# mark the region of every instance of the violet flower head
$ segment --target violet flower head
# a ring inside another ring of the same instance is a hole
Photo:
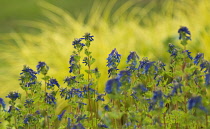
[[[54,87],[55,84],[59,89],[60,86],[57,81],[56,79],[51,78],[49,81],[49,83],[47,83],[47,86],[50,90],[50,88]]]
[[[46,93],[45,100],[46,103],[50,104],[54,104],[55,105],[56,104],[56,100],[55,96],[51,93]]]
[[[6,105],[3,99],[1,97],[0,99],[0,104],[3,108],[4,110],[6,106]]]
[[[188,28],[184,26],[180,27],[180,29],[178,30],[179,36],[179,40],[183,39],[187,40],[191,40],[191,34]]]
[[[127,58],[127,61],[126,62],[130,65],[128,66],[129,70],[134,71],[132,70],[136,70],[136,66],[139,59],[139,57],[136,53],[136,52],[133,51],[132,53],[131,51]]]
[[[83,108],[81,107],[88,104],[81,102],[75,102],[78,103],[78,104],[79,109]]]
[[[170,56],[176,57],[178,52],[178,51],[173,44],[169,43],[169,49],[168,52],[172,55]]]
[[[106,93],[110,94],[115,93],[120,91],[121,84],[119,80],[120,79],[115,78],[113,79],[111,79],[107,81],[105,90],[106,92]]]
[[[38,65],[36,66],[38,74],[41,73],[44,75],[46,75],[49,69],[49,68],[46,64],[45,62],[40,62],[42,61],[38,62]]]
[[[193,97],[188,100],[188,109],[191,110],[193,108],[198,108],[204,111],[205,112],[207,112],[207,110],[202,104],[202,100],[201,96],[195,96],[197,97]]]
[[[101,100],[99,101],[105,101],[104,98],[104,96],[107,94],[98,94],[96,100],[97,101]]]
[[[70,129],[85,129],[85,128],[81,123],[79,123],[75,125]]]
[[[101,128],[108,128],[108,126],[104,124],[98,124],[98,127]]]
[[[193,59],[193,58],[190,54],[192,53],[188,51],[190,50],[186,50],[183,52],[186,52],[189,59],[190,58],[192,61]]]
[[[24,106],[27,108],[31,107],[34,101],[31,99],[26,99]]]
[[[61,114],[59,116],[58,114],[58,119],[60,122],[63,116],[66,111],[67,110],[63,110]]]
[[[10,100],[14,101],[22,96],[21,95],[21,94],[17,92],[11,92],[5,97],[12,99]]]
[[[94,40],[93,37],[95,37],[90,35],[92,34],[88,33],[84,33],[86,34],[82,37],[85,37],[80,39],[84,39],[89,41],[93,41]]]
[[[210,74],[206,74],[205,77],[205,84],[206,86],[210,86]]]
[[[25,65],[23,69],[21,74],[20,72],[20,75],[23,75],[24,78],[29,78],[31,81],[37,78],[36,76],[37,72],[33,71],[33,70],[26,66]],[[22,81],[23,81],[23,80],[22,79]]]
[[[202,53],[197,53],[196,57],[194,59],[194,64],[197,65],[198,65],[199,62],[204,58],[204,54]]]
[[[116,48],[113,50],[112,51],[109,55],[107,59],[108,60],[107,65],[108,68],[109,66],[108,74],[109,72],[109,77],[114,74],[116,74],[117,69],[118,71],[117,67],[120,62],[121,56],[122,55],[118,54],[117,50],[116,49]]]
[[[105,105],[104,108],[105,111],[110,111],[111,110],[109,106],[110,105]]]
[[[71,120],[72,119],[68,118],[67,127],[67,129],[70,129],[71,125]]]
[[[70,76],[72,77],[67,77],[64,79],[64,83],[67,83],[68,86],[70,86],[76,83],[77,83],[76,78],[76,76]]]
[[[72,44],[74,47],[74,48],[79,50],[80,52],[82,50],[85,45],[86,44],[81,43],[79,43],[83,40],[79,39],[76,38],[72,43]]]

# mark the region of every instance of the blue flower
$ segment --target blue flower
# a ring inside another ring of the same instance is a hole
[[[115,78],[113,79],[111,79],[107,81],[105,90],[107,94],[108,93],[109,94],[119,92],[121,84],[119,80],[120,79]]]
[[[130,52],[130,53],[127,58],[127,61],[126,62],[130,65],[128,66],[129,70],[136,70],[136,68],[135,68],[137,64],[138,59],[139,61],[139,56],[135,53],[137,52]]]
[[[12,99],[10,100],[14,101],[19,98],[20,98],[20,93],[16,92],[11,92],[8,94],[9,95],[5,97]]]
[[[37,72],[34,71],[28,67],[24,66],[24,69],[22,70],[23,72],[19,74],[23,74],[23,77],[26,77],[27,79],[27,77],[31,80],[33,80],[37,78],[36,76]],[[22,79],[22,81],[23,81],[23,80]]]
[[[24,106],[27,108],[31,106],[32,106],[32,105],[34,101],[31,99],[26,99]]]
[[[107,95],[105,94],[98,94],[96,100],[97,101],[102,100],[100,101],[105,101],[103,96]]]
[[[152,100],[148,103],[150,103],[149,107],[149,111],[153,109],[154,109],[155,105],[159,102],[159,106],[162,107],[163,107],[164,104],[162,96],[163,96],[162,91],[160,90],[156,91],[153,91],[153,95]]]
[[[29,124],[36,120],[36,118],[31,114],[30,114],[26,116],[24,120],[24,124]]]
[[[80,115],[82,116],[78,116],[76,122],[76,123],[81,122],[79,121],[89,118],[85,116],[87,115]]]
[[[78,61],[79,63],[80,56],[79,58],[78,54],[74,54],[70,56],[70,60],[69,61],[70,67],[68,68],[70,68],[69,72],[72,73],[72,72],[75,73],[79,68]]]
[[[49,80],[49,84],[48,82],[47,85],[49,89],[55,86],[53,85],[56,85],[59,89],[60,86],[57,81],[57,80],[52,78]]]
[[[4,110],[6,106],[6,105],[3,99],[1,97],[0,99],[0,106],[1,104]]]
[[[98,124],[98,127],[103,128],[108,128],[108,126],[104,124]]]
[[[197,53],[196,57],[194,59],[194,64],[196,64],[196,65],[203,59],[204,55],[203,53]]]
[[[186,52],[188,56],[188,59],[189,57],[192,61],[193,57],[189,54],[192,53],[188,51],[190,50],[186,50],[183,52]]]
[[[55,96],[51,93],[46,93],[45,98],[45,102],[49,104],[56,104],[56,100]]]
[[[176,81],[173,81],[174,86],[171,88],[173,88],[172,91],[169,96],[173,96],[174,94],[178,94],[178,89],[181,94],[182,92],[182,88],[180,87],[184,86],[180,83]]]
[[[82,37],[85,37],[80,39],[90,40],[88,41],[93,41],[94,40],[93,37],[95,36],[90,36],[90,33],[84,33],[86,34]]]
[[[176,57],[178,52],[174,45],[170,43],[169,44],[169,50],[168,51],[171,55],[172,56]]]
[[[80,52],[82,50],[85,45],[86,44],[80,43],[82,40],[83,39],[78,39],[76,38],[72,43],[72,44],[74,47],[74,48],[79,50]]]
[[[79,109],[83,108],[81,107],[88,104],[81,102],[75,102],[78,103],[78,104]]]
[[[119,71],[121,72],[119,73],[117,78],[119,79],[122,85],[124,85],[128,83],[129,85],[131,81],[131,71],[125,70],[121,70],[123,71]]]
[[[110,111],[110,109],[109,105],[105,105],[104,108],[105,111]]]
[[[146,86],[142,84],[138,84],[137,86],[133,88],[133,90],[138,92],[139,93],[143,93],[148,91],[149,90],[145,87]]]
[[[38,62],[38,63],[37,67],[36,65],[37,71],[39,74],[40,72],[44,75],[46,75],[49,69],[49,68],[46,64],[45,62],[40,62],[42,61]]]
[[[67,77],[64,79],[64,83],[67,83],[68,86],[70,86],[76,83],[77,83],[76,78],[76,76],[70,76],[72,77]]]
[[[79,123],[75,125],[71,128],[74,129],[85,129],[83,125],[80,123]]]
[[[107,59],[108,60],[107,64],[107,68],[108,67],[111,69],[113,69],[108,71],[109,73],[109,77],[114,74],[115,74],[116,70],[117,72],[117,67],[120,62],[121,56],[122,55],[118,54],[117,50],[116,49],[116,48],[113,50],[112,51],[109,55]]]
[[[178,30],[179,36],[179,40],[184,39],[185,39],[189,40],[187,39],[191,40],[191,34],[187,27],[183,26],[179,28],[181,29]],[[186,34],[188,35],[190,36],[186,36]]]
[[[63,116],[66,111],[67,110],[63,110],[61,114],[59,115],[58,116],[58,120],[60,120],[60,122]]]
[[[201,96],[195,96],[197,97],[192,97],[192,98],[188,100],[188,109],[191,110],[193,108],[198,108],[204,111],[204,112],[208,112],[207,111],[205,107],[204,108],[202,104],[202,100]]]
[[[72,119],[68,118],[67,127],[67,129],[70,129],[71,125],[71,120]]]
[[[205,77],[205,85],[208,86],[210,85],[210,74],[206,74]]]

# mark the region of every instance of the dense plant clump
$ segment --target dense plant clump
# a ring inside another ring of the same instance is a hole
[[[186,48],[189,39],[191,41],[191,33],[187,27],[181,27],[178,31],[183,48],[179,48],[170,43],[168,51],[170,55],[170,63],[167,65],[161,61],[151,61],[146,57],[140,58],[137,53],[133,51],[128,55],[125,68],[121,70],[117,67],[120,63],[122,55],[118,53],[116,48],[109,54],[107,59],[108,75],[108,79],[104,89],[104,93],[99,93],[99,85],[98,81],[101,74],[97,68],[92,66],[95,61],[90,50],[90,46],[94,40],[90,33],[86,33],[83,38],[75,39],[72,44],[75,50],[73,51],[69,61],[69,76],[64,78],[64,86],[54,78],[48,75],[49,67],[46,63],[39,61],[35,71],[28,66],[24,66],[19,79],[21,88],[25,91],[25,95],[21,94],[16,91],[12,91],[5,97],[9,99],[9,104],[5,104],[4,98],[0,98],[0,124],[6,123],[7,128],[23,129],[22,128],[32,129],[46,128],[50,129],[54,128],[65,129],[105,128],[116,129],[126,128],[130,129],[143,128],[174,128],[178,129],[207,128],[209,127],[210,95],[210,62],[204,59],[204,53],[198,53],[195,57],[191,56],[191,52]],[[58,113],[56,111],[58,103],[62,101],[66,102],[66,106]],[[41,77],[42,81],[38,79]]]

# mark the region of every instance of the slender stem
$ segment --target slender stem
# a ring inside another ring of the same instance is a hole
[[[206,113],[206,128],[208,128],[208,115]]]

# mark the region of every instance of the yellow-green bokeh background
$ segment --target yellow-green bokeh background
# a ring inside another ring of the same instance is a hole
[[[4,98],[9,91],[20,91],[18,79],[23,65],[27,65],[35,69],[38,61],[45,61],[50,67],[49,75],[57,79],[62,86],[64,86],[63,81],[64,77],[69,75],[68,70],[69,65],[68,62],[73,49],[71,44],[74,38],[80,38],[85,32],[89,32],[95,36],[91,48],[93,55],[96,59],[96,63],[94,65],[98,67],[102,75],[99,81],[100,92],[103,92],[104,86],[107,79],[107,75],[106,58],[113,48],[117,48],[118,52],[122,55],[122,62],[119,67],[124,69],[126,58],[130,51],[137,51],[140,57],[148,57],[152,60],[161,60],[167,64],[169,56],[167,52],[167,46],[169,42],[179,46],[178,35],[177,31],[180,26],[187,26],[190,30],[192,34],[192,39],[187,47],[191,52],[193,57],[198,52],[204,52],[206,59],[210,59],[210,0],[147,0],[149,1],[141,0],[81,0],[77,3],[73,0],[50,1],[38,0],[33,0],[29,1],[25,0],[16,1],[12,0],[9,4],[6,0],[0,0],[1,5],[0,20],[0,85],[0,97]]]

